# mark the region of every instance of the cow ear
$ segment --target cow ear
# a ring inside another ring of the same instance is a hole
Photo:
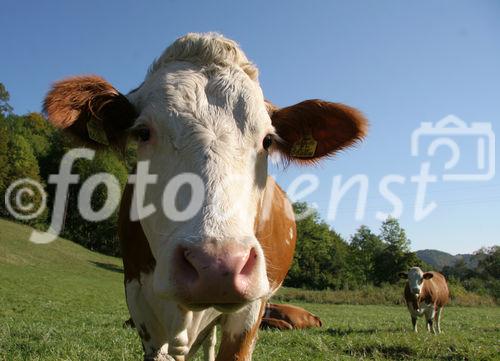
[[[427,280],[433,278],[433,274],[429,272],[425,272],[423,275],[423,278]]]
[[[400,272],[398,275],[399,277],[403,279],[407,279],[408,277],[408,273],[406,272]]]
[[[313,163],[323,157],[331,156],[340,150],[353,145],[364,138],[367,132],[368,123],[364,116],[357,110],[344,104],[328,102],[320,100],[307,100],[295,105],[279,109],[270,103],[265,102],[278,138],[274,145],[287,160],[305,164]]]
[[[136,112],[134,108],[124,95],[119,92],[103,78],[96,76],[80,76],[65,79],[54,84],[44,100],[44,111],[47,115],[50,122],[59,128],[63,129],[72,135],[81,143],[94,149],[111,146],[116,149],[124,149],[126,142],[127,134],[126,130],[132,126],[136,117]]]

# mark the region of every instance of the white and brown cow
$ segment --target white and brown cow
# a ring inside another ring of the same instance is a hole
[[[418,267],[413,267],[407,272],[403,272],[399,273],[400,278],[407,279],[404,290],[404,296],[407,307],[410,313],[414,331],[417,332],[417,317],[425,315],[428,332],[441,333],[440,323],[443,307],[449,302],[449,292],[447,282],[444,276],[438,272],[424,272]]]
[[[216,360],[250,360],[260,320],[267,300],[280,286],[290,266],[295,246],[296,231],[292,208],[283,191],[267,174],[268,156],[276,155],[286,162],[311,164],[359,141],[366,134],[367,122],[358,111],[345,105],[317,100],[309,100],[284,108],[278,108],[265,101],[257,79],[258,71],[234,42],[216,34],[189,34],[174,42],[151,66],[142,85],[124,96],[102,78],[95,76],[74,77],[56,83],[45,99],[45,110],[53,124],[65,129],[90,146],[122,148],[130,134],[138,140],[138,164],[148,164],[149,177],[138,177],[135,188],[127,186],[122,198],[119,229],[122,244],[127,305],[143,344],[146,359],[165,360],[188,360],[203,343],[207,360],[215,360],[215,325],[219,324],[223,335]],[[169,213],[162,206],[172,200],[176,210]],[[198,200],[199,207],[188,217],[183,217]],[[131,211],[137,218],[130,219]]]

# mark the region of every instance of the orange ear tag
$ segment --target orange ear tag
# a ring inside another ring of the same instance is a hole
[[[305,136],[299,140],[294,143],[291,149],[291,156],[302,158],[310,158],[314,156],[317,146],[317,142],[310,133]]]
[[[102,125],[96,118],[92,117],[87,123],[87,129],[90,140],[91,139],[97,142],[98,143],[105,145],[109,145],[109,142],[106,134],[102,126]]]

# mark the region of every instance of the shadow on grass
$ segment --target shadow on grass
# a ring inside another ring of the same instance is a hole
[[[88,261],[91,263],[100,268],[110,271],[118,273],[123,273],[123,268],[119,266],[114,265],[114,264],[91,261]]]
[[[366,346],[360,346],[351,348],[345,351],[345,353],[355,357],[370,357],[381,356],[387,359],[394,360],[405,360],[414,359],[414,351],[410,348],[406,346],[390,346],[376,345],[378,346],[371,345]]]
[[[326,331],[329,335],[334,336],[344,336],[354,334],[372,334],[377,332],[380,330],[374,329],[376,328],[363,329],[358,329],[348,328],[342,329],[332,328],[328,328]]]
[[[420,358],[418,357],[431,358],[434,360],[451,361],[461,361],[470,359],[468,355],[457,352],[450,347],[447,351],[448,355],[420,355],[413,349],[407,346],[401,345],[394,345],[390,346],[380,345],[368,345],[366,346],[357,346],[344,350],[345,353],[353,357],[360,358],[375,358],[382,357],[388,360],[415,360]]]
[[[352,328],[348,327],[350,328],[343,328],[345,329],[337,328],[330,328],[326,329],[326,331],[329,335],[334,336],[345,336],[353,334],[373,334],[379,332],[396,332],[400,333],[401,329],[396,327],[390,328],[379,329],[375,328],[359,329]]]

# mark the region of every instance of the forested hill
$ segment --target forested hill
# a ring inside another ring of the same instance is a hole
[[[445,267],[449,267],[454,266],[458,263],[462,263],[468,268],[473,269],[477,267],[480,260],[483,258],[481,254],[462,254],[452,255],[448,253],[442,251],[431,249],[426,249],[424,250],[420,250],[416,252],[418,258],[431,266],[435,269],[439,271]]]
[[[442,268],[446,266],[450,266],[454,265],[457,261],[456,256],[450,254],[442,251],[431,249],[426,249],[424,250],[420,250],[416,252],[418,258],[430,265],[437,270],[442,270]]]

